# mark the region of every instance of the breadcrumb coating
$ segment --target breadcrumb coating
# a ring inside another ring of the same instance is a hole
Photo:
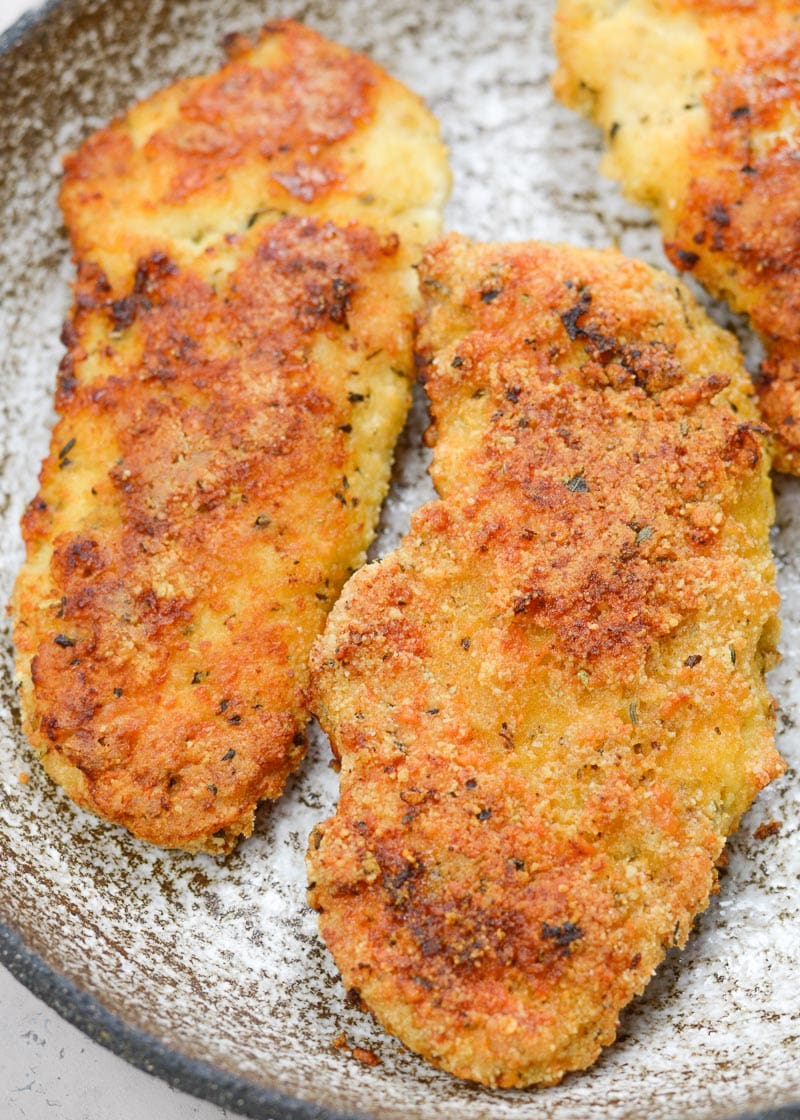
[[[561,65],[553,80],[556,94],[568,105],[590,117],[602,128],[608,147],[602,167],[633,200],[652,208],[663,230],[666,250],[675,267],[686,271],[739,312],[747,314],[767,350],[757,383],[763,415],[776,434],[775,467],[793,473],[800,473],[800,192],[800,11],[796,2],[773,0],[559,0],[554,36]]]
[[[413,265],[438,225],[449,178],[437,126],[419,99],[369,61],[293,22],[268,25],[256,45],[234,36],[227,65],[208,77],[186,79],[153,96],[93,135],[66,161],[61,200],[78,272],[57,389],[58,418],[36,496],[22,521],[28,553],[14,593],[15,635],[25,729],[48,771],[78,803],[157,845],[222,852],[251,832],[257,802],[277,797],[305,751],[307,653],[346,577],[363,561],[388,484],[392,453],[410,401],[413,314],[418,302]]]
[[[313,705],[342,765],[338,812],[312,832],[308,857],[311,902],[343,979],[387,1029],[434,1064],[460,1077],[503,1088],[555,1083],[568,1071],[586,1067],[615,1036],[620,1009],[642,990],[669,947],[684,945],[696,914],[707,906],[726,839],[758,791],[783,769],[773,744],[773,707],[763,676],[775,657],[778,601],[767,534],[773,515],[768,453],[749,382],[733,338],[712,324],[678,280],[618,254],[539,244],[481,245],[452,235],[429,248],[422,265],[421,363],[432,410],[433,478],[440,498],[418,510],[399,549],[351,579],[312,652]]]

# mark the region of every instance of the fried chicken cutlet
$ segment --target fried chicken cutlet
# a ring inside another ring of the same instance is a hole
[[[782,470],[800,474],[800,15],[798,3],[784,0],[559,0],[554,36],[561,65],[553,84],[559,98],[600,125],[608,146],[602,170],[619,181],[631,200],[651,207],[661,225],[668,255],[677,268],[688,271],[715,296],[726,299],[737,312],[746,313],[766,347],[757,385],[764,417],[776,433],[775,466]]]
[[[437,125],[420,100],[370,61],[291,21],[267,26],[256,45],[234,37],[228,64],[212,76],[183,80],[134,107],[67,157],[61,199],[78,273],[56,399],[59,416],[36,496],[22,520],[28,554],[14,593],[15,635],[25,729],[47,770],[79,804],[161,846],[222,852],[251,831],[258,800],[277,797],[305,751],[307,654],[345,579],[364,559],[387,487],[393,450],[410,402],[413,312],[419,301],[414,265],[438,224],[450,180]]]
[[[424,302],[419,343],[432,410],[433,477],[440,499],[419,509],[400,548],[350,580],[312,651],[313,704],[342,764],[337,814],[312,832],[309,849],[310,899],[347,989],[355,989],[383,1026],[437,1066],[492,1087],[550,1084],[592,1062],[615,1035],[620,1009],[644,988],[669,946],[684,945],[696,914],[706,908],[725,840],[758,791],[783,769],[773,744],[773,707],[763,676],[775,657],[777,596],[768,539],[773,507],[763,433],[735,341],[711,322],[678,280],[618,254],[539,244],[478,245],[454,235],[429,248],[421,270]]]

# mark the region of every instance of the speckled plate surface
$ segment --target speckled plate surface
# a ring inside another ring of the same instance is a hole
[[[39,771],[20,732],[6,619],[0,663],[0,958],[29,986],[94,1037],[183,1088],[259,1118],[380,1116],[384,1120],[621,1120],[627,1118],[711,1120],[757,1110],[800,1118],[800,1004],[800,793],[793,767],[800,757],[794,714],[800,698],[800,485],[779,478],[779,525],[775,537],[784,607],[783,663],[771,680],[781,706],[780,743],[790,771],[761,797],[734,840],[722,891],[699,921],[687,951],[670,956],[644,996],[624,1014],[619,1040],[592,1070],[545,1091],[489,1092],[433,1071],[345,1003],[345,995],[305,903],[303,861],[307,833],[333,806],[337,788],[323,736],[316,736],[307,764],[278,805],[261,809],[255,835],[225,861],[157,851],[78,811]],[[0,39],[0,432],[1,600],[7,600],[21,552],[17,525],[48,440],[60,321],[68,306],[70,266],[55,201],[61,154],[112,114],[175,76],[214,66],[225,31],[254,29],[267,17],[298,15],[330,36],[369,53],[423,95],[440,118],[451,150],[455,183],[447,225],[481,238],[547,238],[597,246],[616,241],[625,251],[663,265],[657,234],[646,215],[624,204],[597,175],[598,141],[592,129],[556,105],[549,92],[551,0],[500,0],[474,5],[456,0],[261,0],[116,0],[65,0]],[[419,400],[402,447],[375,554],[392,548],[415,506],[431,495],[419,438],[426,418]],[[380,1056],[380,1065],[369,1069],[332,1045],[338,1034]],[[783,822],[779,834],[758,840],[755,828],[773,819]]]

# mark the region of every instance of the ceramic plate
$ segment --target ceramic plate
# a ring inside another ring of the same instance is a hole
[[[31,988],[99,1041],[184,1088],[258,1118],[381,1116],[382,1120],[621,1120],[628,1118],[711,1120],[769,1108],[800,1117],[800,1000],[799,792],[791,766],[800,753],[793,715],[798,699],[800,486],[779,478],[779,525],[775,537],[784,607],[783,663],[771,680],[781,706],[780,745],[791,769],[758,800],[734,839],[721,893],[701,918],[687,951],[670,955],[647,991],[624,1015],[619,1039],[592,1070],[547,1090],[491,1092],[433,1071],[349,1005],[305,902],[303,858],[308,830],[333,809],[337,787],[324,738],[317,736],[306,764],[279,804],[261,809],[255,835],[225,861],[158,851],[77,810],[41,773],[20,733],[7,622],[3,623],[0,778],[0,958]],[[593,129],[556,105],[549,91],[551,2],[432,0],[233,0],[223,5],[211,0],[68,0],[17,26],[0,41],[0,346],[0,514],[3,520],[0,599],[7,600],[21,552],[17,523],[33,492],[52,417],[51,399],[71,268],[55,202],[61,155],[117,111],[175,77],[216,66],[224,32],[254,30],[267,18],[298,14],[326,34],[367,52],[424,96],[440,119],[451,151],[455,185],[446,225],[482,239],[548,238],[595,246],[616,242],[627,252],[664,265],[657,234],[646,214],[623,203],[615,187],[597,177],[598,139]],[[418,400],[400,454],[375,554],[393,547],[414,507],[431,495],[420,440],[425,406]],[[375,1051],[381,1064],[367,1068],[332,1044],[343,1031],[349,1043]],[[780,833],[758,840],[759,823],[781,820]]]

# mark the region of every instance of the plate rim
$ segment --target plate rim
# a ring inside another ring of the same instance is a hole
[[[0,54],[4,54],[22,38],[56,9],[64,4],[65,0],[47,0],[40,4],[35,3],[25,11],[11,24],[0,33]]]
[[[106,1008],[102,1001],[46,962],[11,925],[0,919],[0,962],[20,983],[61,1017],[92,1040],[137,1068],[164,1081],[173,1088],[211,1102],[253,1120],[377,1120],[368,1114],[336,1111],[260,1085],[169,1046],[150,1033],[134,1026]],[[792,1117],[800,1117],[800,1105]]]
[[[91,1040],[146,1073],[159,1078],[173,1088],[227,1109],[252,1120],[377,1120],[374,1114],[334,1110],[255,1083],[168,1045],[152,1034],[132,1025],[106,1007],[99,998],[79,985],[46,961],[0,913],[0,963],[31,993]],[[26,11],[0,34],[0,56],[19,45],[59,7],[82,7],[82,0],[46,0]],[[780,1107],[734,1114],[728,1120],[800,1120],[799,1100]]]
[[[251,1120],[378,1120],[374,1114],[336,1111],[256,1084],[169,1046],[148,1032],[133,1026],[105,1007],[101,1000],[58,971],[27,945],[22,935],[0,918],[0,963],[25,987],[64,1019],[94,1041],[137,1068],[164,1081],[173,1088],[228,1109]],[[772,1109],[734,1114],[728,1120],[800,1120],[800,1101]]]

